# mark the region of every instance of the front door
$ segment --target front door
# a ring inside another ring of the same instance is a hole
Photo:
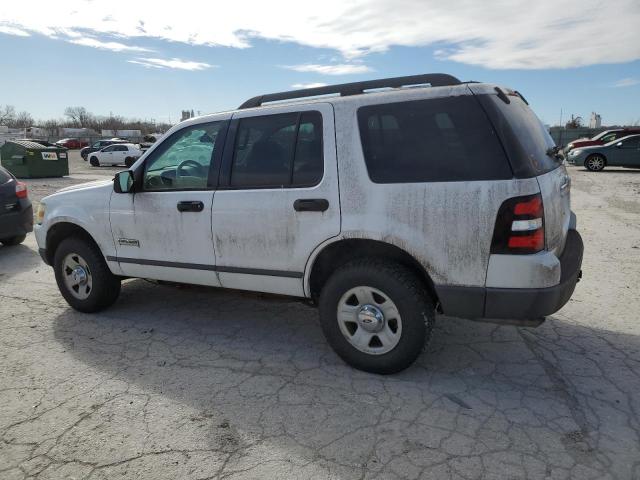
[[[613,165],[636,167],[640,167],[640,136],[631,136],[633,137],[624,138],[620,140],[607,156],[608,164]]]
[[[150,153],[135,173],[136,179],[135,194],[111,194],[110,221],[119,264],[124,275],[188,283],[218,286],[219,282],[215,270],[215,260],[211,228],[211,213],[214,190],[215,177],[213,164],[221,155],[228,123],[225,118],[226,114],[218,121],[194,124],[181,128],[170,135]]]
[[[218,274],[223,287],[303,296],[303,275],[310,253],[325,240],[340,234],[340,216],[333,109],[331,104],[317,104],[280,107],[268,107],[235,113],[229,129],[221,172],[221,181],[214,198],[212,216],[212,224]]]

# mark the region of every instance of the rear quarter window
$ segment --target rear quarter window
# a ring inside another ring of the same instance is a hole
[[[2,185],[6,183],[12,179],[11,175],[7,172],[0,168],[0,185]]]
[[[556,145],[542,123],[532,110],[520,97],[513,95],[508,96],[509,104],[499,99],[497,95],[491,95],[483,94],[476,97],[487,113],[505,148],[515,176],[519,178],[528,178],[546,173],[558,167],[561,162],[552,155],[547,153]]]
[[[376,183],[442,182],[509,179],[513,175],[504,151],[491,125],[482,109],[473,96],[462,96],[373,105],[361,107],[357,113],[362,146],[366,164],[371,180]]]

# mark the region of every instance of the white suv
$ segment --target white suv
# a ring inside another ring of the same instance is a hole
[[[304,297],[319,305],[322,328],[330,344],[343,359],[358,369],[387,374],[406,368],[416,359],[431,334],[436,311],[451,316],[533,325],[567,303],[580,276],[583,247],[569,204],[570,180],[545,129],[519,93],[489,84],[463,83],[446,74],[430,74],[324,87],[255,97],[234,111],[194,118],[175,126],[128,170],[117,174],[114,181],[70,187],[46,198],[37,216],[36,235],[43,260],[54,268],[61,294],[74,309],[91,313],[110,306],[118,296],[122,278],[137,277]]]

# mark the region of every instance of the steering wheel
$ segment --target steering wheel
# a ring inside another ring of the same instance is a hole
[[[183,176],[181,172],[184,167],[189,166],[195,167],[198,171],[198,173],[201,173],[202,165],[194,160],[183,160],[177,167],[176,172],[176,176]]]

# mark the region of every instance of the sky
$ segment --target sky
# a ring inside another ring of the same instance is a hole
[[[113,115],[176,123],[183,108],[204,114],[233,109],[254,95],[319,85],[434,72],[448,73],[463,79],[501,84],[521,91],[545,124],[563,123],[573,114],[588,120],[592,110],[601,114],[604,125],[640,123],[640,0],[597,1],[593,0],[510,0],[494,1],[456,0],[328,0],[322,2],[183,0],[176,2],[105,0],[3,1],[0,6],[0,103],[30,112],[35,119],[61,118],[66,106],[83,106],[96,115]]]

